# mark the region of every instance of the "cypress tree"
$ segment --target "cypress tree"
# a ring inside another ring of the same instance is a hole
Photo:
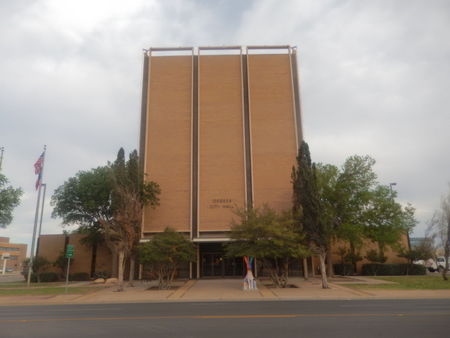
[[[292,172],[293,194],[293,203],[294,213],[297,218],[299,226],[301,226],[308,242],[311,247],[312,251],[318,254],[320,261],[320,269],[322,277],[322,288],[328,288],[328,284],[326,272],[325,261],[330,240],[330,232],[326,223],[321,218],[321,212],[320,199],[317,184],[315,165],[312,163],[308,144],[302,141],[297,158],[297,166],[293,168]]]

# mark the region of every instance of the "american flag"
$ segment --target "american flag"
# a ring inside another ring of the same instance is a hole
[[[37,190],[41,184],[43,167],[44,163],[44,158],[45,152],[43,152],[38,159],[34,165],[35,170],[35,174],[39,176],[38,177],[35,185],[36,189]]]

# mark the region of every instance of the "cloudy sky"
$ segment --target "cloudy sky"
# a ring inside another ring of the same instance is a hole
[[[1,0],[0,6],[0,146],[5,147],[3,171],[13,185],[24,189],[21,206],[16,209],[13,223],[0,231],[0,236],[9,236],[13,242],[30,243],[37,195],[34,189],[35,179],[33,165],[46,143],[48,147],[45,174],[49,195],[68,178],[80,170],[95,167],[115,158],[118,148],[123,146],[128,150],[137,148],[141,97],[142,49],[152,46],[179,46],[289,44],[298,46],[305,136],[310,145],[313,161],[340,164],[351,154],[369,154],[378,161],[375,168],[381,184],[397,183],[398,198],[401,203],[411,202],[417,209],[416,215],[420,222],[415,231],[416,236],[423,235],[426,222],[439,205],[440,196],[447,192],[450,176],[450,2],[430,0],[381,1],[257,0],[181,1],[135,0]],[[47,197],[43,223],[43,233],[61,233],[60,220],[50,219],[51,208]]]

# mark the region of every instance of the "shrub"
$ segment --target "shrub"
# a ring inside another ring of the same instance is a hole
[[[395,264],[377,264],[371,263],[373,264],[364,264],[362,268],[362,275],[372,275],[370,276],[378,275],[383,276],[404,275],[426,275],[426,269],[424,266],[416,264],[407,264],[403,263]]]
[[[106,271],[98,271],[100,272],[95,272],[94,275],[94,279],[102,278],[105,279],[111,278],[111,273],[110,273]]]
[[[346,275],[350,275],[354,274],[354,265],[349,263],[345,264],[333,264],[334,274],[338,275],[342,275],[344,276]]]
[[[89,273],[83,272],[79,272],[72,274],[69,276],[69,280],[72,281],[86,281],[90,280],[90,276]]]
[[[53,272],[42,272],[44,273],[40,273],[39,276],[40,282],[57,282],[59,279],[59,277],[57,273]]]

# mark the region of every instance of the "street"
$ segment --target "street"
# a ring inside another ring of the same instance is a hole
[[[19,306],[0,306],[0,338],[16,337],[62,337],[66,338],[77,337],[248,337],[424,337],[443,337],[448,335],[450,324],[450,300],[432,300],[385,300],[287,301],[219,302],[180,302],[121,304]]]

